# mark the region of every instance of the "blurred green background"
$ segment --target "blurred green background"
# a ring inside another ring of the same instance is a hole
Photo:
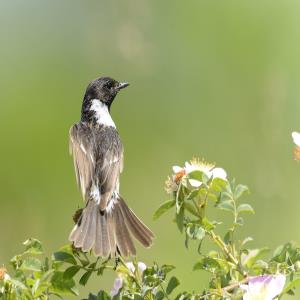
[[[299,194],[300,166],[293,159],[293,146],[290,135],[292,130],[300,129],[300,58],[300,3],[296,1],[242,1],[238,0],[144,1],[136,0],[120,1],[0,0],[0,89],[1,101],[0,116],[1,124],[0,171],[1,193],[0,228],[0,264],[4,263],[22,249],[21,242],[31,235],[42,240],[49,254],[65,243],[72,226],[71,217],[75,209],[83,204],[76,186],[72,161],[68,154],[68,130],[73,123],[79,120],[82,97],[89,80],[104,75],[131,82],[131,86],[119,95],[111,111],[125,145],[125,170],[121,179],[122,194],[134,210],[156,233],[155,245],[149,250],[138,248],[140,260],[150,264],[154,261],[177,265],[176,273],[182,280],[182,288],[198,291],[208,282],[205,274],[191,271],[197,256],[194,246],[189,252],[184,248],[183,241],[172,221],[172,215],[168,214],[156,222],[152,222],[152,214],[159,204],[168,198],[163,189],[165,179],[174,164],[180,164],[196,155],[215,162],[240,182],[249,185],[252,194],[247,199],[256,209],[256,216],[247,216],[246,228],[240,233],[254,236],[253,247],[268,245],[272,247],[289,240],[300,241]],[[107,273],[104,278],[95,279],[83,293],[111,287],[114,275]]]

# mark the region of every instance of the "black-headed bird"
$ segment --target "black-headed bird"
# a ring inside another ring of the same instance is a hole
[[[150,229],[141,221],[127,205],[119,193],[119,177],[123,167],[123,146],[114,122],[111,117],[110,110],[112,103],[120,90],[128,86],[128,83],[121,83],[109,77],[101,77],[91,82],[88,86],[83,100],[80,121],[72,126],[70,130],[70,151],[73,157],[77,182],[85,202],[85,206],[72,231],[69,238],[76,248],[80,248],[85,252],[92,250],[95,256],[105,257],[118,255],[127,256],[137,254],[132,238],[133,235],[144,247],[149,247],[152,243],[154,236]]]

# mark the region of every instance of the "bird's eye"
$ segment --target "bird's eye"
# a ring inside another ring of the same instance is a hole
[[[110,90],[111,88],[112,90],[113,84],[114,83],[109,82],[111,83],[107,83],[105,87]]]

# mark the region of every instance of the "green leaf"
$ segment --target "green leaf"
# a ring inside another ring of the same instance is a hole
[[[110,297],[105,291],[101,290],[98,294],[97,296],[97,300],[108,300],[112,299]]]
[[[203,228],[208,231],[214,229],[216,227],[217,223],[214,221],[212,221],[212,222],[207,219],[208,218],[203,218],[202,221]]]
[[[89,279],[92,273],[92,270],[85,272],[82,276],[79,281],[79,284],[85,286]]]
[[[228,183],[227,181],[217,177],[212,180],[211,189],[215,191],[216,192],[222,192],[222,191],[226,186]]]
[[[175,277],[174,276],[169,280],[166,290],[166,292],[168,295],[171,294],[174,289],[180,284],[179,280]]]
[[[170,272],[175,269],[175,266],[171,265],[165,265],[167,264],[161,266],[161,270],[166,274]]]
[[[178,213],[177,215],[176,213],[176,220],[177,226],[179,230],[182,234],[184,226],[184,209],[185,208],[181,207]]]
[[[155,300],[162,300],[165,296],[165,295],[162,291],[158,291],[155,295]]]
[[[240,184],[238,184],[235,189],[234,192],[234,198],[235,200],[239,199],[242,195],[246,193],[246,192],[249,193],[249,190],[247,186]]]
[[[31,238],[27,240],[22,244],[25,245],[26,253],[35,254],[43,254],[43,251],[41,242],[39,240],[32,238]]]
[[[282,295],[286,293],[290,290],[300,285],[300,278],[298,278],[300,277],[296,278],[289,283],[287,285],[284,289],[281,294]]]
[[[231,200],[227,200],[225,201],[221,202],[217,205],[217,209],[218,207],[219,209],[227,211],[234,212],[234,202]]]
[[[155,220],[157,219],[163,214],[175,205],[176,201],[174,200],[169,200],[165,202],[156,210],[156,211],[153,216],[154,221]]]
[[[253,241],[253,238],[251,237],[247,237],[242,241],[241,246],[241,247],[245,246],[247,243]]]
[[[210,257],[204,257],[194,265],[193,270],[206,270],[210,272],[212,272],[216,269],[220,268],[220,266],[218,262],[214,259]]]
[[[37,272],[41,271],[42,265],[41,261],[38,259],[34,257],[28,257],[24,259],[20,268],[21,270],[26,271],[30,271]]]
[[[193,179],[198,181],[202,181],[202,178],[203,172],[199,170],[196,170],[191,172],[186,176],[190,179]]]
[[[242,265],[246,266],[249,268],[251,268],[256,261],[263,257],[269,252],[269,248],[263,247],[265,248],[257,249],[248,250],[248,254],[247,255],[243,254],[241,259],[242,261]]]
[[[255,213],[253,207],[252,209],[251,205],[247,204],[240,204],[238,207],[237,211],[239,212],[237,213],[250,213],[254,214]]]
[[[75,265],[77,264],[76,260],[72,254],[66,252],[58,251],[60,252],[55,252],[53,255],[54,260],[57,261],[65,262]]]
[[[187,227],[187,232],[188,236],[192,239],[196,239],[201,240],[205,237],[205,230],[203,228],[196,224],[193,224]]]
[[[199,194],[199,190],[197,189],[192,190],[189,194],[188,193],[187,200],[191,200],[198,196]]]
[[[64,271],[64,278],[73,278],[78,272],[81,268],[79,265],[75,265],[73,266],[72,266],[68,268]]]
[[[184,208],[193,215],[197,217],[199,217],[199,215],[194,205],[195,204],[193,204],[189,202],[184,202]]]
[[[220,202],[228,201],[232,200],[230,201],[233,201],[232,194],[229,194],[231,193],[224,191],[226,192],[222,192],[220,195]]]
[[[75,281],[71,278],[64,278],[63,273],[64,272],[56,271],[52,277],[51,280],[52,285],[50,289],[51,291],[60,295],[78,295],[78,291],[76,289],[75,285]]]

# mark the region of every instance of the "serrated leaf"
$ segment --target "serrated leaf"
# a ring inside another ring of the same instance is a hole
[[[196,239],[201,240],[205,237],[205,230],[201,227],[195,224],[192,225],[187,227],[187,232],[188,236],[192,239]]]
[[[21,265],[20,269],[24,271],[30,271],[37,272],[41,271],[42,265],[41,261],[38,259],[34,257],[28,257],[24,259]]]
[[[79,284],[85,286],[89,279],[92,273],[91,269],[90,271],[85,272],[82,276],[79,281]]]
[[[171,294],[174,289],[178,286],[179,286],[180,283],[178,279],[174,276],[169,280],[166,290],[166,292],[168,295]]]
[[[75,286],[75,281],[71,278],[64,278],[63,273],[64,272],[56,271],[52,277],[51,280],[52,285],[50,289],[53,292],[60,295],[62,294],[65,295],[78,295],[78,292]]]
[[[220,202],[228,201],[232,200],[230,201],[233,201],[232,197],[232,193],[231,195],[230,193],[225,191],[226,192],[222,192],[220,195]]]
[[[267,247],[259,249],[254,249],[248,250],[248,255],[242,254],[241,260],[242,262],[242,265],[246,266],[249,268],[251,268],[255,262],[263,257],[269,252],[269,248],[265,248]]]
[[[221,193],[224,188],[225,188],[228,183],[227,181],[222,179],[218,177],[217,177],[212,180],[211,189],[219,193],[220,191]]]
[[[156,210],[156,211],[153,216],[154,221],[155,220],[157,219],[163,214],[175,205],[176,201],[174,200],[169,200],[165,202]]]
[[[74,265],[68,268],[64,271],[64,278],[73,278],[78,272],[81,268],[81,267],[77,265]]]
[[[206,270],[210,272],[211,272],[215,269],[220,268],[220,266],[218,262],[214,259],[210,257],[204,257],[194,265],[193,270]]]
[[[227,201],[223,201],[218,204],[217,207],[219,209],[227,211],[234,212],[234,205],[232,200],[225,200]]]
[[[35,254],[43,254],[43,252],[42,243],[38,240],[34,238],[31,238],[27,240],[22,244],[25,245],[26,253]]]
[[[249,192],[249,190],[247,186],[240,184],[238,184],[235,189],[234,192],[234,198],[235,200],[239,199],[242,195],[248,192]]]
[[[237,213],[250,213],[254,214],[255,212],[251,205],[247,204],[240,204],[238,207],[237,211],[239,212]]]
[[[66,252],[58,251],[60,252],[55,252],[53,255],[54,260],[57,261],[65,262],[75,265],[77,264],[76,260],[72,254]]]

